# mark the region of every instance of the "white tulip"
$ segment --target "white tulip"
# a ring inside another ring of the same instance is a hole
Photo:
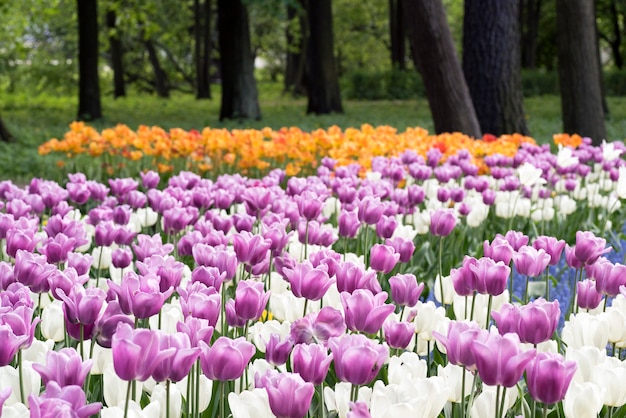
[[[626,379],[626,364],[622,361],[614,357],[607,357],[604,362],[596,366],[593,373],[592,382],[596,384],[601,390],[604,389],[603,404],[614,407],[620,407],[626,404],[626,385],[622,384]]]
[[[417,212],[413,214],[413,225],[417,234],[422,235],[429,233],[430,229],[430,214],[428,210],[424,210],[426,211]]]
[[[454,287],[450,276],[443,276],[443,286],[444,300],[444,304],[448,305],[452,304],[454,299],[455,293]],[[442,299],[441,294],[441,280],[439,275],[437,275],[434,284],[434,290],[435,298],[440,304]]]
[[[42,341],[34,339],[30,347],[22,351],[22,359],[34,363],[45,365],[47,362],[47,355],[48,351],[53,350],[54,346],[54,341],[52,340]]]
[[[579,163],[578,157],[573,156],[573,152],[572,148],[568,147],[564,147],[561,145],[559,145],[559,150],[557,154],[557,167],[564,168],[570,167]]]
[[[602,146],[602,150],[603,158],[606,161],[612,161],[620,157],[623,151],[621,149],[617,149],[614,144],[615,143],[607,143],[607,142],[603,140]]]
[[[601,410],[603,405],[603,392],[596,384],[589,382],[580,383],[572,381],[570,385],[563,401],[563,405],[564,413],[566,418],[596,418],[598,414]]]
[[[481,418],[493,416],[496,416],[495,410],[496,406],[496,387],[485,385],[481,394],[475,398],[471,408],[471,418]],[[506,411],[514,405],[517,398],[517,388],[508,388],[505,393],[504,410]],[[500,387],[500,400],[502,397],[502,392],[504,388]]]
[[[5,404],[2,410],[2,418],[30,418],[30,413],[28,409],[24,404],[20,403],[16,403],[12,405]]]
[[[576,381],[580,383],[592,381],[595,368],[606,360],[606,350],[595,347],[586,346],[578,348],[567,347],[565,358],[569,361],[575,361],[577,364],[577,368],[572,381]]]
[[[148,319],[150,328],[154,330],[159,329],[169,334],[173,334],[177,332],[176,326],[178,322],[184,322],[184,318],[180,304],[179,299],[173,299],[171,303],[165,303],[161,309],[160,320],[161,324],[159,328],[159,315],[154,315]]]
[[[213,381],[209,379],[202,373],[199,376],[200,378],[198,406],[199,411],[201,412],[205,411],[208,407],[210,403],[212,395]],[[187,388],[188,376],[185,376],[182,380],[176,383],[176,385],[180,393],[185,397],[187,393]]]
[[[15,368],[9,365],[0,367],[0,392],[10,386],[11,390],[11,394],[5,402],[5,406],[9,406],[18,403],[28,404],[28,398],[31,394],[36,396],[39,394],[41,385],[41,377],[32,367],[32,362],[24,360],[22,360],[22,379],[24,394],[24,403],[20,398],[20,384],[19,371]]]
[[[421,359],[416,353],[409,351],[405,351],[399,356],[393,356],[388,359],[388,382],[391,384],[400,384],[408,378],[414,379],[419,378],[426,378],[427,374],[427,364],[425,360]]]
[[[55,300],[42,310],[40,329],[42,334],[46,339],[50,339],[56,342],[63,341],[65,336],[64,321],[64,316],[62,308],[62,301]]]
[[[546,183],[546,180],[542,176],[543,172],[541,169],[537,168],[530,163],[526,162],[517,168],[517,173],[519,177],[521,185],[529,187]]]
[[[138,403],[134,401],[129,401],[127,417],[130,418],[149,418],[160,417],[163,409],[158,401],[152,401],[142,409]],[[120,418],[124,417],[124,405],[120,406],[104,407],[101,412],[100,416],[103,418]]]
[[[591,346],[603,349],[606,347],[609,337],[609,322],[605,315],[600,315],[594,316],[587,313],[580,313],[570,316],[569,320],[565,322],[561,337],[563,342],[569,347],[576,348],[580,348],[584,346]]]
[[[615,187],[615,191],[620,199],[626,199],[626,167],[622,165],[619,169],[619,177],[617,182],[616,183]]]
[[[93,262],[92,267],[102,269],[108,269],[112,262],[112,248],[107,246],[103,247],[101,246],[99,247],[95,247],[92,252]]]
[[[480,226],[486,220],[489,214],[490,207],[482,202],[482,198],[478,199],[474,199],[467,202],[471,209],[470,213],[467,215],[466,220],[467,225],[473,228]]]
[[[127,390],[128,386],[128,382],[118,377],[114,369],[113,363],[111,362],[105,367],[103,375],[103,393],[106,404],[110,406],[118,406],[123,408],[125,403]],[[142,394],[144,383],[136,380],[135,385],[135,394],[134,399],[140,399]]]
[[[228,396],[228,403],[229,403],[233,418],[273,418],[274,416],[270,409],[268,396],[265,389],[255,389],[250,391],[246,390],[238,394],[231,392]]]
[[[346,418],[349,408],[351,384],[346,382],[340,382],[335,385],[334,389],[327,387],[324,388],[324,399],[328,411],[337,411],[339,418]],[[357,401],[362,401],[369,405],[372,393],[372,389],[366,386],[363,386],[359,388],[357,396]]]
[[[142,208],[138,209],[135,213],[137,221],[141,227],[148,227],[152,226],[156,224],[158,219],[158,213],[153,210],[149,207],[145,207],[147,208]],[[133,220],[132,215],[131,216],[131,220]]]
[[[174,384],[170,383],[170,392],[169,397],[170,401],[169,408],[169,416],[167,413],[167,398],[166,383],[160,383],[153,388],[150,398],[151,402],[157,402],[161,405],[160,418],[164,418],[168,417],[176,418],[181,416],[182,408],[182,395],[178,388]]]
[[[459,366],[448,363],[445,367],[438,365],[438,376],[445,378],[446,386],[450,389],[448,399],[449,402],[460,403],[463,395],[467,396],[471,393],[474,377],[472,373],[468,372],[462,373],[466,368]],[[464,381],[465,389],[463,393],[463,390],[462,381]]]
[[[291,325],[289,321],[280,322],[276,320],[272,320],[264,322],[256,322],[250,327],[249,331],[251,338],[251,340],[261,353],[266,353],[266,343],[269,341],[272,334],[278,334],[283,341],[289,334]]]

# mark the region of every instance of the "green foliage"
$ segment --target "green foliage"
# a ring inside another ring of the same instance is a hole
[[[556,95],[560,94],[559,88],[558,75],[556,71],[549,72],[540,70],[527,70],[522,72],[522,85],[525,98],[526,97],[545,95]]]
[[[345,76],[342,81],[342,85],[344,89],[343,93],[346,98],[358,100],[402,100],[420,97],[424,97],[424,88],[420,75],[415,71],[403,71],[395,69],[381,72],[376,72],[357,70],[350,73]]]

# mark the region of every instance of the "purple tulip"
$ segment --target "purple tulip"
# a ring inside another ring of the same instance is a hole
[[[131,250],[127,247],[120,247],[115,249],[112,253],[112,265],[116,268],[122,269],[128,267],[132,261],[133,255]]]
[[[83,362],[81,357],[75,349],[71,348],[63,348],[58,351],[48,351],[46,357],[46,365],[33,363],[32,367],[41,376],[43,385],[47,386],[48,382],[54,381],[61,387],[73,385],[82,386],[88,373],[90,372],[92,364],[92,360],[87,360]]]
[[[142,184],[145,189],[151,189],[156,188],[160,181],[160,177],[158,173],[154,171],[150,170],[151,171],[144,172],[140,172],[140,175],[142,180]]]
[[[387,292],[382,292],[374,295],[369,290],[363,289],[357,289],[351,294],[344,292],[341,293],[341,300],[344,311],[346,324],[349,330],[363,332],[369,334],[375,334],[380,330],[384,321],[395,309],[395,305],[385,303],[387,296]]]
[[[383,215],[380,219],[376,224],[376,233],[379,238],[387,239],[391,237],[396,229],[398,225],[398,223],[395,217]]]
[[[513,248],[506,239],[498,234],[494,239],[491,244],[486,240],[484,241],[483,246],[483,252],[485,257],[489,257],[495,261],[501,261],[508,266],[513,256],[514,251]]]
[[[577,304],[580,309],[594,309],[598,307],[602,299],[603,295],[597,291],[596,286],[596,281],[589,279],[585,279],[585,280],[577,282]]]
[[[502,261],[496,262],[490,258],[484,257],[478,259],[475,264],[470,264],[470,269],[474,274],[475,277],[476,291],[481,294],[488,294],[494,296],[502,294],[506,288],[507,281],[510,274],[510,267],[504,264]]]
[[[132,244],[133,249],[137,260],[141,261],[153,255],[158,255],[165,256],[172,252],[174,248],[173,244],[163,244],[160,233],[152,236],[140,234],[136,236],[137,242]]]
[[[174,291],[172,287],[165,292],[160,292],[159,279],[154,273],[143,276],[138,275],[133,271],[128,271],[124,275],[120,286],[113,281],[108,280],[110,294],[116,295],[121,307],[122,311],[127,314],[133,314],[136,318],[143,319],[148,318],[158,313],[161,309],[164,303]]]
[[[532,246],[537,249],[543,249],[546,253],[550,255],[550,260],[549,265],[556,265],[559,261],[566,244],[564,240],[557,240],[556,238],[549,236],[538,236],[533,242]]]
[[[320,344],[299,344],[294,347],[292,354],[292,368],[294,372],[299,374],[304,380],[315,385],[320,385],[325,379],[329,369],[333,357],[331,353],[330,356],[327,348]]]
[[[47,261],[52,264],[55,264],[67,261],[68,254],[76,248],[76,239],[68,237],[65,234],[61,233],[52,238],[48,238],[39,249],[39,252],[47,257]]]
[[[462,265],[459,269],[452,269],[450,273],[451,279],[456,293],[461,296],[468,296],[473,294],[477,290],[476,277],[471,268],[472,265],[476,265],[477,261],[474,257],[465,256]]]
[[[414,323],[393,321],[386,321],[383,325],[383,329],[385,337],[385,340],[390,347],[403,350],[408,346],[415,334],[415,327]]]
[[[594,264],[587,266],[587,272],[589,277],[595,279],[596,291],[607,296],[616,296],[619,292],[620,287],[626,285],[626,266],[618,263],[614,264],[608,261],[601,262],[605,258],[599,258]]]
[[[449,209],[438,209],[431,214],[430,231],[432,235],[443,237],[448,236],[452,232],[456,225],[457,219],[455,214],[453,210]]]
[[[112,342],[112,338],[116,331],[119,323],[124,323],[131,326],[134,324],[134,320],[130,316],[125,314],[122,312],[118,301],[109,301],[105,309],[95,322],[93,330],[93,335],[95,335],[97,343],[101,346],[107,348],[111,348]]]
[[[446,349],[447,358],[449,363],[460,366],[464,366],[469,370],[476,370],[476,362],[474,354],[470,347],[474,341],[481,341],[487,338],[488,333],[480,328],[476,322],[450,321],[448,328],[447,336],[442,335],[435,331],[433,335]]]
[[[329,276],[326,270],[326,266],[322,265],[315,269],[309,260],[305,260],[304,262],[297,264],[293,269],[289,268],[283,268],[283,273],[290,284],[291,290],[296,297],[302,297],[314,301],[320,300],[334,281]]]
[[[522,232],[510,230],[506,233],[504,237],[507,242],[512,246],[514,251],[518,251],[521,247],[527,245],[529,241],[529,237],[523,234]]]
[[[108,181],[112,195],[113,194],[120,199],[122,197],[131,191],[136,190],[138,186],[138,182],[131,178],[116,178],[114,179],[109,179]]]
[[[511,333],[501,336],[497,331],[492,330],[485,339],[472,342],[470,347],[475,357],[477,371],[484,384],[492,386],[500,385],[509,388],[515,386],[520,379],[527,364],[532,360],[535,355],[536,350],[521,351],[519,337],[515,334]]]
[[[342,209],[338,217],[338,230],[339,236],[349,238],[355,238],[361,224],[359,220],[358,215],[355,211],[349,211]]]
[[[413,256],[415,249],[415,245],[412,240],[401,238],[403,237],[394,237],[396,238],[387,239],[385,242],[386,245],[393,247],[395,252],[399,254],[399,261],[403,263],[408,263]]]
[[[3,343],[0,346],[0,367],[8,365],[13,361],[15,355],[22,346],[27,343],[29,336],[27,335],[16,335],[13,331],[11,326],[0,322],[0,339]]]
[[[243,280],[238,283],[235,295],[235,309],[239,317],[246,320],[256,320],[262,316],[270,296],[270,292],[264,292],[264,283],[248,280]]]
[[[165,292],[171,288],[177,288],[181,283],[184,270],[184,264],[178,261],[172,256],[154,255],[148,258],[147,258],[142,261],[137,263],[137,268],[141,275],[147,275],[153,272],[159,279],[159,288],[161,292]]]
[[[268,395],[270,408],[273,414],[280,418],[303,418],[307,415],[313,396],[315,389],[312,383],[306,382],[297,373],[280,373],[269,369],[264,375],[255,375],[255,386],[258,388],[264,388]]]
[[[530,394],[533,399],[548,405],[557,403],[563,400],[576,370],[577,366],[576,362],[572,361],[565,361],[560,354],[553,353],[541,352],[526,366],[526,383]]]
[[[566,243],[565,252],[565,258],[567,265],[571,268],[575,269],[579,269],[583,267],[585,265],[576,257],[575,252],[575,246],[571,247],[567,244]]]
[[[314,220],[307,223],[302,221],[298,225],[298,239],[302,244],[317,245],[328,247],[332,245],[338,238],[335,234],[333,229],[330,225],[324,224]]]
[[[233,221],[233,225],[238,233],[246,232],[251,233],[253,226],[256,221],[256,218],[252,216],[245,214],[237,213],[232,216]]]
[[[369,225],[375,225],[380,219],[383,213],[384,209],[384,205],[382,205],[379,198],[370,196],[366,196],[359,202],[358,209],[358,218],[361,223],[365,223]]]
[[[574,250],[574,254],[579,261],[585,265],[592,264],[601,256],[611,251],[611,247],[606,248],[606,241],[604,238],[596,237],[591,231],[576,231],[576,244]]]
[[[400,254],[396,253],[392,246],[381,244],[375,244],[370,251],[370,267],[375,270],[387,274],[393,270],[400,258]]]
[[[377,277],[376,272],[372,270],[365,270],[362,266],[349,262],[345,262],[338,265],[336,272],[337,288],[340,293],[343,292],[353,293],[357,289],[369,289],[373,294],[380,293],[382,289]]]
[[[270,240],[270,248],[271,254],[275,256],[281,254],[287,245],[291,236],[293,232],[286,233],[286,227],[285,223],[277,222],[267,226],[264,223],[262,227],[263,232],[262,234],[265,239]]]
[[[170,334],[160,331],[156,331],[159,342],[159,349],[161,353],[167,353],[154,369],[151,376],[155,381],[160,382],[167,380],[174,382],[178,382],[188,375],[192,366],[200,354],[200,348],[191,346],[190,340],[187,334],[180,332]]]
[[[269,363],[275,366],[279,366],[285,364],[288,358],[290,353],[292,352],[293,344],[289,339],[282,341],[280,335],[276,334],[271,334],[268,342],[266,342],[266,352],[265,350],[266,359]]]
[[[7,254],[14,258],[19,250],[24,250],[30,253],[34,250],[38,242],[38,241],[35,237],[35,231],[29,229],[17,228],[13,228],[8,230],[6,238],[6,250]]]
[[[81,418],[86,418],[97,415],[102,407],[102,403],[95,403],[87,404],[87,399],[85,394],[81,387],[76,385],[65,386],[61,388],[56,382],[52,381],[46,387],[44,392],[39,396],[30,395],[28,401],[31,417],[38,418],[70,417]]]
[[[198,244],[193,247],[193,256],[195,261],[198,265],[215,267],[222,273],[226,273],[225,280],[230,280],[234,278],[237,270],[237,255],[231,250],[229,250],[224,246],[213,247],[205,244]]]
[[[204,343],[200,343],[202,351],[200,357],[200,365],[205,376],[212,380],[227,381],[237,379],[242,376],[245,368],[254,354],[256,350],[253,344],[246,341],[243,336],[234,340],[226,337],[219,337],[210,348]]]
[[[35,293],[44,293],[50,290],[48,279],[56,269],[53,265],[48,264],[45,256],[38,256],[26,250],[18,250],[15,257],[14,275],[17,281],[28,287]]]
[[[544,298],[540,298],[520,308],[520,314],[518,334],[521,342],[527,343],[536,344],[549,340],[556,330],[561,313],[558,300],[551,302],[547,302]]]
[[[380,369],[389,356],[389,350],[387,346],[379,344],[361,334],[347,334],[340,337],[333,337],[329,339],[328,345],[332,352],[336,375],[339,380],[344,382],[348,382],[354,385],[367,385],[376,377]]]
[[[319,312],[311,313],[297,320],[291,325],[289,339],[294,345],[301,344],[306,344],[318,342],[325,344],[332,337],[336,337],[342,335],[346,330],[346,324],[343,316],[340,311],[328,306],[324,306]]]
[[[226,277],[226,273],[222,273],[215,267],[198,266],[192,271],[191,276],[191,282],[193,283],[198,282],[202,283],[208,287],[213,287],[219,292],[221,288],[222,283],[224,282]]]
[[[517,250],[513,255],[514,266],[519,273],[531,277],[538,277],[543,273],[549,264],[551,259],[550,255],[546,253],[542,248],[538,250],[530,246],[524,245]]]
[[[219,317],[221,304],[221,296],[214,287],[207,287],[205,284],[198,282],[188,283],[186,288],[178,287],[178,292],[180,296],[180,303],[183,316],[186,318],[190,316],[196,318],[208,320],[210,326],[215,326]]]
[[[129,324],[123,323],[119,323],[116,331],[112,338],[112,347],[113,363],[116,374],[122,379],[127,381],[134,380],[145,381],[150,377],[155,369],[174,349],[166,350],[161,350],[159,346],[160,342],[158,334],[154,331],[146,329],[140,329],[134,330]]]
[[[62,289],[58,289],[57,294],[63,302],[63,309],[66,321],[71,324],[78,324],[90,326],[94,324],[98,317],[105,300],[106,296],[105,292],[101,289],[97,288],[85,288],[77,283],[71,289],[68,295]],[[84,336],[85,340],[91,336]]]
[[[86,274],[90,271],[91,266],[93,262],[93,257],[89,254],[84,254],[72,252],[67,254],[67,268],[74,268],[78,276],[82,276]]]
[[[235,303],[234,299],[229,299],[226,303],[224,308],[226,320],[227,324],[231,327],[238,328],[242,328],[246,325],[248,321],[246,319],[242,318],[238,315],[235,307]]]
[[[416,305],[425,286],[424,282],[417,284],[417,280],[413,274],[399,274],[391,277],[389,280],[391,291],[391,297],[395,304],[399,306],[407,306],[412,307]]]
[[[495,321],[500,335],[504,335],[508,333],[515,333],[519,335],[519,328],[521,313],[519,307],[508,303],[504,303],[500,310],[491,312],[491,315]]]
[[[372,418],[368,407],[366,403],[362,401],[355,402],[349,402],[349,407],[350,409],[345,418]]]
[[[260,235],[254,235],[245,231],[233,235],[233,245],[235,253],[240,263],[244,263],[253,266],[264,261],[267,256],[269,249],[271,245],[271,241]]]

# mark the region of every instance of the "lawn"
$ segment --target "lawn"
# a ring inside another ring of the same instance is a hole
[[[199,101],[188,95],[175,95],[167,100],[145,95],[138,95],[116,100],[108,96],[103,98],[103,108],[104,118],[93,125],[100,129],[123,123],[134,129],[141,125],[157,125],[167,129],[175,127],[186,129],[200,129],[206,126],[233,128],[253,128],[295,126],[309,130],[337,125],[343,128],[359,126],[366,123],[373,125],[389,125],[401,130],[411,126],[420,126],[432,131],[433,127],[427,101],[423,99],[400,101],[344,101],[345,113],[321,116],[306,115],[306,98],[295,98],[281,93],[281,86],[277,84],[260,84],[260,97],[263,119],[256,121],[235,121],[219,122],[219,85],[213,88],[214,99]],[[19,140],[14,144],[0,144],[0,179],[11,179],[25,181],[34,176],[39,176],[50,170],[37,155],[37,146],[53,137],[61,138],[75,116],[77,106],[75,97],[6,95],[0,97],[0,113],[11,131]],[[531,97],[525,100],[528,123],[531,134],[539,143],[551,142],[552,134],[562,131],[559,97],[554,96]],[[623,140],[626,132],[626,98],[609,98],[609,106],[612,112],[607,121],[608,140]]]

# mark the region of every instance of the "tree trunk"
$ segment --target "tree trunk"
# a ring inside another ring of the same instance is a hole
[[[148,53],[148,57],[151,65],[153,69],[155,80],[154,78],[156,92],[159,97],[164,98],[168,98],[170,93],[169,84],[168,80],[167,75],[161,66],[156,49],[154,43],[151,39],[145,39],[144,44]]]
[[[113,71],[114,93],[114,98],[122,97],[126,96],[124,75],[122,55],[123,54],[122,45],[119,35],[116,32],[116,12],[113,10],[108,10],[106,16],[107,27],[109,31],[109,37],[108,35],[111,66]]]
[[[284,90],[286,92],[290,92],[295,96],[307,95],[306,80],[306,48],[308,41],[308,34],[307,21],[305,7],[303,0],[299,0],[299,8],[287,4],[287,19],[289,23],[286,32],[287,51]],[[298,21],[298,29],[299,33],[295,34],[294,22],[297,17]]]
[[[519,0],[501,0],[495,1],[465,0],[463,43],[463,68],[465,77],[480,126],[482,132],[497,135],[516,133],[528,134],[523,103],[520,61]]]
[[[196,99],[211,98],[209,72],[209,68],[211,48],[211,40],[210,35],[211,25],[211,0],[205,0],[203,4],[198,0],[194,0],[194,29],[195,47],[194,49],[196,69]]]
[[[407,21],[409,40],[415,65],[421,73],[430,107],[436,133],[451,132],[461,132],[476,138],[481,136],[480,128],[471,99],[456,52],[455,46],[448,25],[444,8],[441,0],[404,0],[404,5]]]
[[[333,47],[332,9],[331,0],[307,0],[307,8],[308,24],[310,32],[307,54],[308,98],[307,114],[328,114],[334,112],[343,113],[339,84]]]
[[[542,0],[520,0],[520,20],[522,31],[522,40],[521,44],[522,54],[522,68],[527,69],[536,69],[537,65],[537,52],[539,25]]]
[[[78,112],[77,116],[79,120],[94,120],[102,117],[99,83],[98,66],[98,23],[97,0],[77,0],[78,28],[79,97]]]
[[[606,137],[599,70],[597,62],[597,45],[595,33],[594,10],[593,0],[557,0],[558,54],[558,63],[562,113],[564,131],[571,134],[575,133],[592,138],[594,144],[599,144]]]
[[[391,60],[392,68],[403,70],[406,70],[405,55],[406,57],[405,41],[406,35],[405,31],[403,3],[402,0],[389,0],[389,17],[390,39]]]
[[[603,115],[606,119],[610,114],[610,110],[606,98],[606,91],[604,83],[602,61],[600,52],[600,48],[599,39],[600,39],[598,26],[597,23],[597,14],[594,0],[594,4],[593,8],[594,14],[593,13],[594,31],[594,37],[596,57],[596,61],[598,72],[600,88],[602,104]]]
[[[611,21],[611,25],[613,30],[613,38],[611,42],[609,42],[612,52],[615,66],[619,69],[622,69],[623,65],[623,60],[622,55],[620,50],[621,46],[622,38],[621,30],[619,20],[620,22],[620,17],[617,8],[616,1],[612,0],[610,4]]]
[[[4,123],[3,119],[0,116],[0,141],[5,142],[14,142],[15,139]]]
[[[221,60],[222,92],[220,115],[220,120],[229,119],[261,119],[261,114],[258,99],[256,83],[254,76],[254,60],[251,49],[248,16],[246,7],[241,0],[218,0],[218,21],[220,56]]]

